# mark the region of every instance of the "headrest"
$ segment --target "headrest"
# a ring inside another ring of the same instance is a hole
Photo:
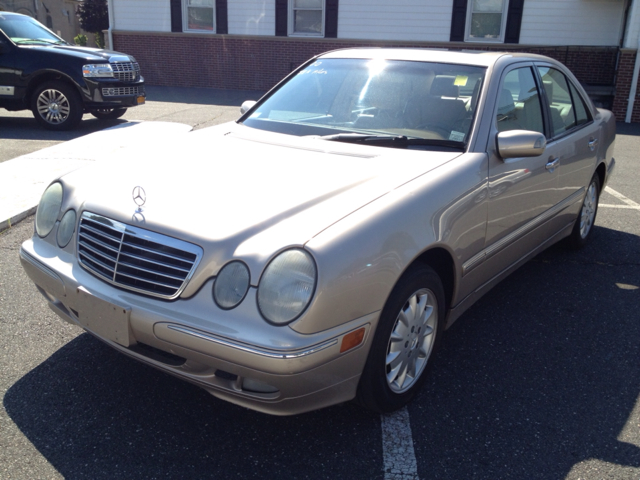
[[[498,113],[500,115],[508,115],[515,110],[515,104],[511,93],[508,89],[504,88],[501,91],[499,102]]]
[[[459,97],[459,87],[454,83],[456,76],[440,75],[435,77],[431,85],[430,94],[434,96],[447,97]]]
[[[543,80],[543,83],[546,94],[549,102],[552,102],[553,96],[553,82],[550,80]]]

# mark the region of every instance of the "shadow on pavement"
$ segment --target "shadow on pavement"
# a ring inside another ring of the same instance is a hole
[[[616,124],[616,134],[621,135],[640,136],[640,123],[627,123],[619,121]]]
[[[351,478],[380,479],[382,470],[382,452],[379,416],[368,414],[351,403],[294,417],[274,417],[251,411],[214,398],[201,389],[125,357],[86,333],[66,345],[10,388],[4,399],[5,410],[27,438],[64,478],[301,478],[297,474],[289,475],[285,472],[305,472],[307,478],[345,478],[346,471]]]
[[[85,114],[83,121],[74,129],[70,131],[52,131],[42,128],[33,117],[12,117],[0,116],[0,139],[27,140],[52,141],[67,141],[117,125],[128,122],[122,119],[114,120],[100,120],[93,118],[90,114]]]
[[[534,259],[491,291],[450,329],[422,393],[408,406],[420,479],[564,478],[578,462],[591,458],[640,468],[640,447],[619,440],[640,393],[640,323],[638,317],[640,290],[623,290],[615,284],[640,285],[639,255],[636,236],[599,227],[592,245],[575,254],[557,245]],[[5,410],[27,438],[64,478],[231,478],[381,478],[383,465],[379,416],[369,414],[350,403],[294,417],[271,417],[217,400],[196,387],[131,360],[84,333],[15,383],[4,396]]]
[[[580,252],[567,251],[561,243],[537,256],[487,294],[448,331],[443,349],[421,394],[409,408],[420,478],[531,478],[551,479],[565,478],[576,464],[591,458],[619,465],[640,468],[640,447],[618,439],[625,427],[633,431],[634,441],[638,445],[637,417],[630,418],[640,393],[640,327],[638,313],[640,290],[625,290],[615,284],[640,286],[640,253],[637,236],[596,226],[594,242]],[[603,478],[601,469],[599,475],[579,478]]]

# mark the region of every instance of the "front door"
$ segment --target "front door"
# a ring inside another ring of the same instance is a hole
[[[553,146],[548,146],[543,154],[537,157],[503,159],[499,157],[495,143],[489,146],[489,209],[485,248],[486,258],[483,268],[489,279],[517,261],[555,232],[555,220],[549,221],[557,205],[561,200],[561,193],[558,189],[558,170],[553,160],[558,154]],[[545,120],[538,81],[533,65],[523,63],[503,72],[495,113],[493,140],[499,132],[513,130],[526,130],[544,133]]]

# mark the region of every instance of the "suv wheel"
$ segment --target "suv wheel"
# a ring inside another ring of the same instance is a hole
[[[47,129],[59,131],[72,129],[78,125],[82,118],[83,112],[83,105],[80,97],[72,85],[59,81],[50,81],[44,83],[37,88],[34,93],[31,100],[31,108],[36,121],[41,125]]]

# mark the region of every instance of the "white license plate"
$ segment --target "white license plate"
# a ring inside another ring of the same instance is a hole
[[[79,321],[85,327],[99,336],[113,341],[126,347],[130,346],[131,342],[129,330],[129,320],[131,308],[117,305],[102,299],[90,293],[82,287],[77,288],[78,295],[77,300],[77,309]]]

